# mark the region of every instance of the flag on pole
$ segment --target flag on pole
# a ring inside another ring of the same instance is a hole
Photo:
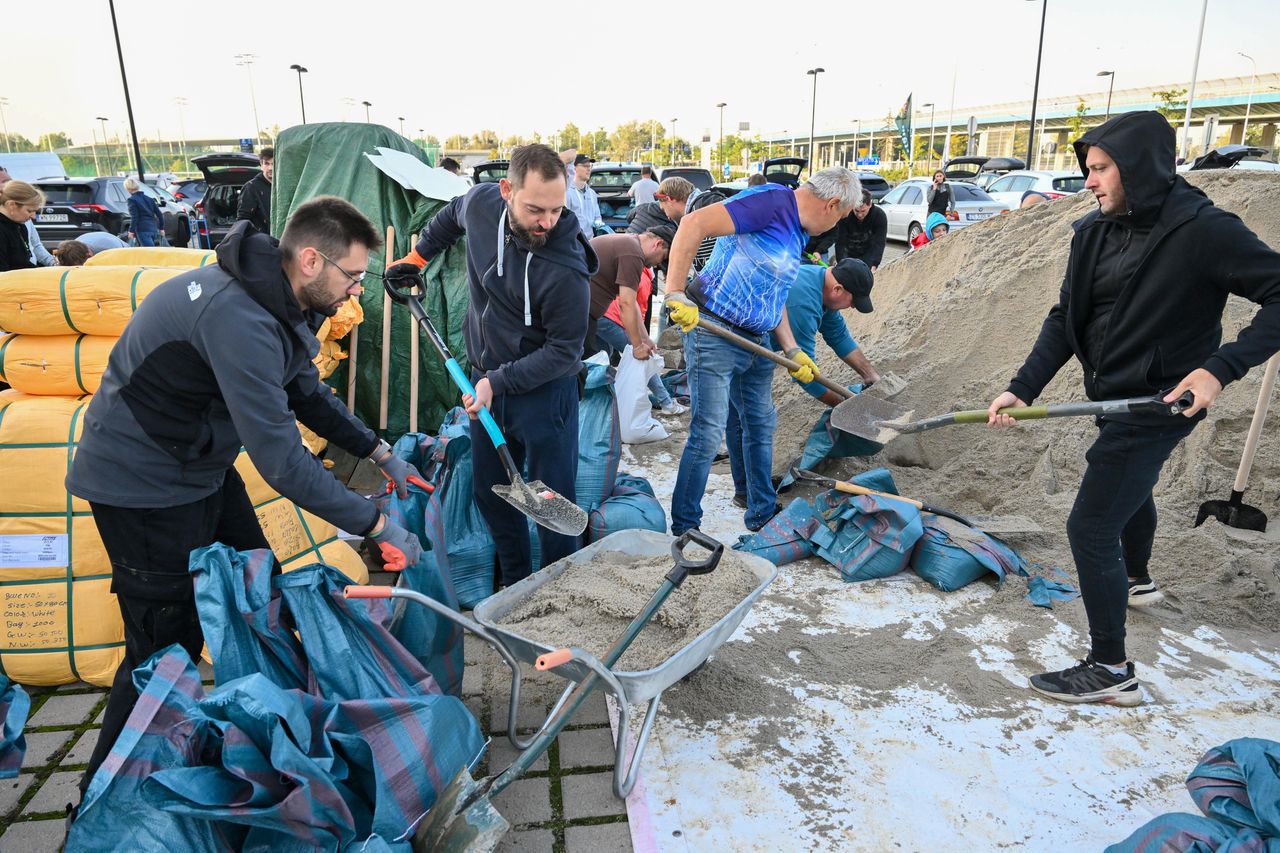
[[[913,160],[912,145],[914,135],[912,101],[912,94],[909,94],[895,119],[895,124],[898,130],[907,159]]]

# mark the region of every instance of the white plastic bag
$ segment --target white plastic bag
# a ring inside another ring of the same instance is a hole
[[[668,437],[667,430],[653,417],[647,384],[650,377],[659,374],[663,368],[663,361],[653,356],[643,361],[637,360],[632,353],[632,348],[629,344],[624,351],[617,369],[614,383],[621,424],[621,439],[624,443],[635,444],[654,442]]]

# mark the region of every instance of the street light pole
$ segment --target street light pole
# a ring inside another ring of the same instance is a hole
[[[0,97],[0,126],[3,126],[4,136],[5,134],[6,151],[12,154],[12,146],[7,127],[7,121],[4,117],[3,107],[9,104],[8,98]]]
[[[671,165],[675,165],[676,161],[676,150],[677,144],[676,127],[677,119],[673,117],[671,121],[672,128]]]
[[[814,134],[816,115],[816,88],[818,75],[826,70],[821,67],[812,68],[805,72],[813,78],[813,83],[811,105],[811,122],[808,153],[809,167],[810,176],[813,174],[815,162],[814,141]]]
[[[1114,82],[1115,71],[1101,71],[1097,73],[1097,77],[1109,77],[1109,85],[1107,101],[1106,114],[1104,122],[1109,120]]]
[[[1044,39],[1045,23],[1047,15],[1047,0],[1042,0],[1042,15],[1037,53],[1037,57],[1029,131],[1029,136],[1026,163],[1030,166],[1032,159],[1032,154],[1035,148],[1035,124],[1039,82],[1040,78]]]
[[[724,164],[723,135],[723,110],[726,105],[726,102],[721,102],[716,105],[719,110],[719,138],[717,152],[718,159],[721,172],[723,172]]]
[[[1253,67],[1249,92],[1247,101],[1245,118],[1241,138],[1241,143],[1247,145],[1247,132],[1249,123],[1251,108],[1251,102],[1253,91],[1256,81],[1256,62],[1251,56],[1242,52],[1236,52],[1241,56],[1251,61]]]
[[[144,170],[142,158],[132,111],[131,98],[128,86],[114,5],[114,0],[109,0],[109,6],[111,14],[114,34],[126,103],[127,112],[137,167],[139,184],[144,182]]]
[[[403,136],[404,134],[404,123],[405,117],[401,116],[398,117],[400,129],[400,135]]]
[[[262,136],[256,104],[256,97],[252,72],[252,66],[257,57],[253,54],[249,53],[235,55],[236,64],[245,67],[248,73],[248,77],[251,95],[251,101],[255,125],[255,145],[260,142]]]
[[[925,106],[931,109],[929,144],[929,152],[928,159],[929,169],[932,170],[932,158],[934,151],[934,118],[936,111],[936,104],[932,102],[920,105],[922,110]]]
[[[1207,11],[1208,0],[1203,0],[1198,32],[1197,43],[1193,61],[1193,67],[1191,84],[1184,116],[1183,135],[1181,154],[1184,161],[1189,157],[1190,145],[1190,123],[1194,100],[1198,71],[1198,64],[1203,37],[1204,27]]]
[[[298,64],[293,64],[289,67],[297,72],[302,124],[306,125],[305,108],[305,101],[303,91],[302,74],[308,72],[308,69]]]
[[[366,123],[371,123],[370,113],[369,111],[372,103],[366,100],[361,102],[365,108],[366,112]]]
[[[184,107],[188,104],[188,100],[182,96],[177,96],[172,101],[177,105],[179,113],[182,145],[182,158],[185,164],[187,158],[187,142],[185,132],[185,128]]]

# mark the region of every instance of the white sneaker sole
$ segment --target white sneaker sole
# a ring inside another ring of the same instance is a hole
[[[1154,591],[1136,594],[1130,594],[1128,598],[1128,606],[1140,608],[1150,606],[1158,603],[1164,600],[1164,595],[1158,588]]]
[[[1085,694],[1067,694],[1050,692],[1038,687],[1034,683],[1030,684],[1031,688],[1040,694],[1058,701],[1075,704],[1106,704],[1124,707],[1134,707],[1142,704],[1144,700],[1140,687],[1136,687],[1138,681],[1134,680],[1111,689]],[[1136,685],[1134,690],[1121,690],[1120,688],[1129,684]]]

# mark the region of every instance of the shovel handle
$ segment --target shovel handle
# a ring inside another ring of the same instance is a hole
[[[1070,403],[1004,408],[998,412],[1017,420],[1031,420],[1063,417],[1090,416],[1125,413],[1136,413],[1177,415],[1195,403],[1193,394],[1189,391],[1171,403],[1163,402],[1163,395],[1115,400]],[[887,424],[902,432],[916,432],[954,424],[986,423],[988,419],[988,410],[963,410],[907,425]]]
[[[849,494],[882,497],[901,501],[912,505],[919,509],[924,509],[923,502],[910,498],[875,490],[846,481],[834,480],[833,485],[836,490]]]
[[[1277,371],[1280,367],[1280,351],[1270,358],[1266,365],[1261,384],[1258,399],[1245,443],[1233,488],[1233,499],[1236,493],[1242,493],[1246,490],[1258,442],[1267,414],[1277,376]]]
[[[351,599],[388,599],[392,597],[392,587],[388,586],[366,585],[350,585],[343,588],[343,592],[344,598]]]
[[[753,354],[767,359],[791,372],[800,369],[800,364],[767,348],[747,339],[716,323],[699,316],[698,326],[709,333],[728,341]],[[846,400],[854,395],[847,388],[819,374],[814,381]],[[692,304],[682,293],[672,293],[666,297],[668,301],[680,301]]]

